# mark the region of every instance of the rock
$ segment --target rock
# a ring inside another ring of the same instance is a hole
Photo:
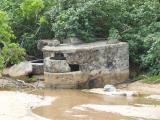
[[[104,91],[111,92],[115,92],[116,90],[116,88],[112,85],[105,85],[104,87]]]
[[[68,63],[67,64],[66,60],[52,60],[52,59],[48,57],[49,58],[45,58],[44,63],[44,70],[45,72],[56,73],[61,73],[70,72],[71,70]]]
[[[68,44],[80,44],[85,43],[83,41],[75,37],[73,37],[65,39],[63,43]]]
[[[3,72],[3,76],[9,76],[13,78],[26,79],[29,74],[36,75],[43,75],[44,73],[43,67],[43,63],[33,63],[26,61],[27,62],[22,62],[19,64],[15,65],[8,69],[5,69]]]
[[[13,88],[17,88],[18,87],[14,80],[6,79],[0,79],[0,88],[8,88],[6,89],[10,88],[8,89]]]
[[[9,76],[15,78],[22,78],[30,74],[31,72],[32,74],[32,66],[30,62],[20,62],[22,63],[12,66],[9,70]]]
[[[109,96],[118,96],[131,97],[139,96],[139,93],[135,91],[126,91],[117,89],[116,91],[108,92],[104,91],[104,89],[100,88],[95,88],[97,89],[92,89],[88,91],[90,92],[100,94],[106,95]]]
[[[160,100],[160,95],[151,95],[144,98],[156,100]]]
[[[59,41],[55,39],[56,40],[42,40],[38,41],[37,48],[40,50],[42,50],[44,46],[56,46],[60,45],[60,41]]]
[[[119,90],[121,91],[111,92],[111,95],[118,96],[123,96],[130,97],[139,96],[139,93],[135,91],[123,91]]]
[[[2,76],[9,76],[9,68],[5,68],[2,72],[2,74],[1,72]]]
[[[37,75],[43,75],[44,73],[44,67],[43,69],[44,63],[31,63],[32,67],[32,74]]]
[[[140,93],[136,91],[129,91],[127,94],[128,97],[136,96],[134,97],[139,96],[140,96]]]

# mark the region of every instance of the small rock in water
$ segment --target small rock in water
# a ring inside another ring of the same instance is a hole
[[[103,88],[100,88],[90,89],[89,92],[100,94],[111,96],[120,96],[131,97],[135,97],[140,95],[139,92],[135,91],[130,91],[117,89],[112,85],[107,85]]]
[[[139,93],[135,91],[128,91],[118,90],[120,91],[112,92],[111,91],[111,95],[118,96],[123,96],[130,97],[139,96]]]
[[[116,90],[116,88],[112,85],[105,85],[104,87],[104,91],[111,92],[115,92]]]
[[[135,96],[139,96],[139,93],[135,91],[128,91],[127,93],[126,91],[126,96],[130,97]]]
[[[149,99],[160,100],[160,95],[152,95],[145,97],[145,98]]]

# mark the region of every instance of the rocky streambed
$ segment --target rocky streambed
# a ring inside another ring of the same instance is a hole
[[[159,85],[143,85],[144,89],[142,89],[142,83],[137,82],[129,84],[122,84],[117,87],[116,85],[117,89],[112,88],[110,89],[106,88],[105,90],[102,88],[87,90],[66,90],[40,89],[44,87],[35,87],[36,85],[40,86],[41,83],[27,84],[20,81],[14,81],[16,83],[14,85],[21,84],[17,86],[24,86],[18,88],[14,86],[10,87],[5,85],[8,84],[13,85],[13,81],[8,82],[1,82],[0,101],[0,120],[160,120],[160,94],[156,86]],[[152,90],[149,92],[144,90],[147,88]],[[13,91],[9,91],[5,88],[9,88]],[[156,87],[156,92],[152,89]],[[17,91],[13,90],[14,87]],[[140,85],[137,87],[135,86]]]

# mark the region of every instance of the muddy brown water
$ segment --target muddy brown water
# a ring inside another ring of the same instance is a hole
[[[78,106],[84,104],[91,104],[110,105],[132,105],[139,104],[156,105],[160,105],[160,102],[152,100],[148,100],[144,99],[144,96],[138,97],[129,98],[123,97],[110,97],[105,95],[101,95],[87,92],[85,92],[78,90],[40,90],[42,91],[37,91],[33,94],[43,95],[41,96],[53,96],[58,98],[51,104],[53,105],[38,108],[31,110],[36,114],[49,119],[54,120],[148,120],[146,119],[130,117],[125,117],[115,113],[111,113],[95,111],[90,109],[86,111],[80,110],[76,110],[72,109],[73,107]]]

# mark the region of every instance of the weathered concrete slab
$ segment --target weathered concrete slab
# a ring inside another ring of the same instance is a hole
[[[43,75],[44,73],[44,63],[31,63],[32,67],[32,74],[35,75]]]
[[[106,71],[100,71],[96,70],[98,71],[86,72],[77,71],[79,72],[58,73],[53,73],[45,72],[44,75],[45,82],[47,85],[47,86],[55,88],[80,88],[78,89],[85,88],[95,88],[102,87],[107,84],[114,84],[123,82],[123,81],[128,79],[129,75],[129,70],[121,71],[112,71],[114,72]]]
[[[59,41],[55,39],[51,40],[39,40],[37,46],[38,49],[41,50],[42,50],[44,46],[56,46],[60,45],[60,41]]]
[[[66,61],[67,60],[53,60],[49,58],[46,58],[44,61],[44,68],[45,72],[57,73],[61,73],[70,72],[70,68]]]
[[[43,49],[44,58],[46,57],[45,61],[49,61],[46,59],[51,58],[56,60],[51,64],[46,65],[45,76],[45,78],[46,82],[55,86],[58,84],[70,84],[72,88],[74,83],[74,88],[80,83],[84,83],[79,86],[84,87],[105,87],[102,85],[108,84],[112,84],[121,82],[127,80],[129,76],[129,58],[128,47],[128,43],[120,42],[115,43],[113,44],[109,44],[105,41],[100,41],[102,42],[88,43],[84,44],[68,45],[62,44],[58,46],[45,46]],[[60,65],[59,66],[57,62],[58,61],[65,61],[65,66],[69,66],[70,68],[70,72],[69,70],[64,72],[62,68],[64,68],[64,65]],[[58,66],[60,71],[56,72],[52,69],[48,70],[49,66],[53,66],[51,65]],[[92,81],[91,84],[92,85],[88,84],[88,81]]]
[[[63,41],[64,44],[70,44],[75,45],[76,44],[80,44],[85,43],[83,41],[75,37],[72,37],[68,38],[64,40]]]

